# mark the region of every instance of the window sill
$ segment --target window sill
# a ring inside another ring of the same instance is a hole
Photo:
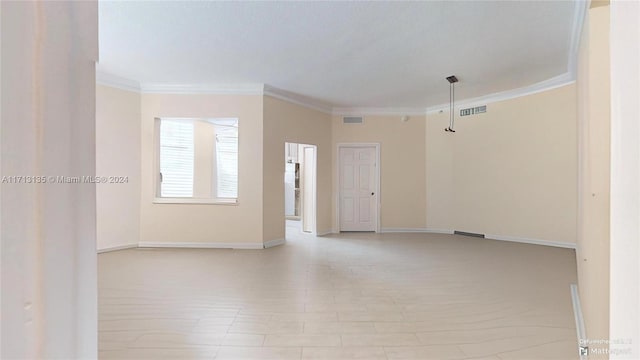
[[[154,204],[192,204],[215,205],[238,205],[237,199],[218,199],[196,198],[159,198],[155,197],[153,201]]]

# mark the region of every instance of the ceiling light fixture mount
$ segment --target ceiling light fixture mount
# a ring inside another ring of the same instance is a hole
[[[454,75],[452,75],[445,78],[449,82],[450,86],[450,122],[449,127],[444,129],[447,132],[455,132],[454,128],[453,130],[454,124],[454,114],[455,92],[455,84],[459,81],[457,77]]]

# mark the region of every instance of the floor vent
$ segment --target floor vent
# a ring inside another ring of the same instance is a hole
[[[454,234],[457,235],[469,236],[472,237],[485,238],[485,235],[483,234],[475,233],[460,231],[454,231]]]
[[[343,123],[346,124],[362,124],[363,122],[363,117],[359,116],[347,116],[343,117]]]

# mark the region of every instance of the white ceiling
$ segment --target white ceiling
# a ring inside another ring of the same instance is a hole
[[[568,72],[575,45],[578,6],[572,1],[494,1],[364,2],[217,2],[191,1],[159,2],[141,1],[100,1],[100,71],[144,83],[185,84],[193,85],[262,83],[323,102],[334,107],[427,107],[448,102],[448,84],[444,77],[454,74],[461,80],[455,91],[458,99],[471,98],[527,86]]]

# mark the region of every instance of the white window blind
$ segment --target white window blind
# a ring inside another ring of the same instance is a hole
[[[216,170],[217,198],[237,198],[238,188],[238,130],[237,126],[216,126],[216,160],[217,168]]]
[[[194,125],[193,121],[163,119],[160,125],[160,161],[161,183],[161,197],[193,197],[194,169]]]

